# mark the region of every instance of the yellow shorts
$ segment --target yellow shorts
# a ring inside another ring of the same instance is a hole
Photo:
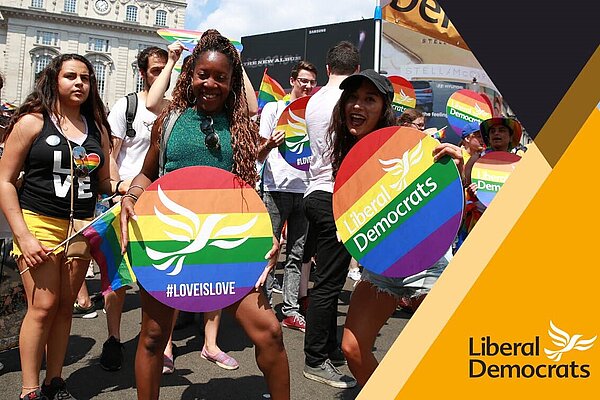
[[[69,224],[69,220],[45,216],[39,214],[28,210],[22,210],[24,220],[29,230],[35,238],[39,240],[41,244],[49,248],[53,249],[61,244],[68,236]],[[12,253],[13,257],[17,258],[22,255],[18,242],[15,240]],[[89,255],[89,246],[83,246],[87,248],[87,252],[83,251],[81,255],[67,255],[70,257],[75,258],[92,259]],[[81,246],[74,246],[75,243],[86,239],[79,235],[71,240],[69,246],[79,247]],[[57,255],[65,251],[64,244],[52,252]]]

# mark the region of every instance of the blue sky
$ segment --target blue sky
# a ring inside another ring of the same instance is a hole
[[[225,35],[233,39],[238,39],[244,36],[262,33],[356,20],[364,18],[372,18],[376,2],[372,0],[271,0],[187,0],[187,8],[184,28],[203,31],[209,28],[215,28]]]

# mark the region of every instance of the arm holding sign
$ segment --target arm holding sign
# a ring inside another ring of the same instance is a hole
[[[172,72],[183,51],[185,48],[181,42],[177,41],[168,46],[168,56],[167,63],[149,89],[146,99],[146,108],[157,115],[165,108],[168,102],[164,97],[165,93],[169,86]]]
[[[459,171],[459,174],[463,175],[464,165],[464,159],[462,154],[462,150],[457,146],[449,143],[442,143],[433,150],[434,161],[438,161],[442,157],[447,155],[453,159]]]

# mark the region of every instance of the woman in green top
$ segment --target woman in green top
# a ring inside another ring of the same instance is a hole
[[[134,203],[145,187],[164,173],[188,166],[206,165],[227,169],[254,187],[258,178],[255,166],[259,141],[258,129],[249,120],[240,59],[235,47],[215,30],[209,30],[203,35],[190,58],[184,65],[173,94],[173,101],[161,114],[153,126],[151,143],[140,174],[133,180],[131,189],[122,201],[121,224],[124,250],[128,241],[127,225],[128,219],[134,216]],[[260,287],[276,260],[277,245],[269,253],[271,259],[256,284],[256,289],[241,300],[229,307],[256,347],[256,360],[267,381],[272,399],[290,399],[288,359],[283,344],[281,328]],[[141,330],[136,357],[135,370],[138,399],[158,399],[160,379],[163,363],[163,350],[170,334],[174,310],[155,299],[140,287],[141,302],[143,313]],[[163,129],[169,125],[173,126],[166,138]],[[174,126],[168,122],[177,117]]]

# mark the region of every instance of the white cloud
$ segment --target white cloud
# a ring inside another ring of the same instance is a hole
[[[312,26],[370,18],[374,16],[375,0],[348,0],[340,1],[316,0],[251,0],[247,1],[233,0],[221,0],[219,6],[212,12],[205,16],[201,9],[206,6],[208,0],[188,0],[188,4],[186,16],[186,28],[203,31],[209,28],[214,28],[218,30],[224,35],[233,39],[238,39],[244,36]]]

